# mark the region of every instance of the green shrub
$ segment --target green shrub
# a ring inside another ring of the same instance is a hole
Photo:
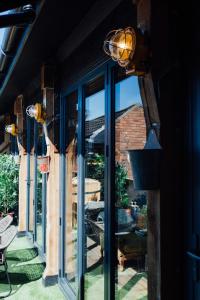
[[[117,206],[124,208],[128,208],[130,204],[129,198],[127,192],[127,174],[128,174],[127,170],[124,165],[118,162],[116,162],[115,169],[115,186],[116,198],[116,202]]]
[[[12,156],[13,155],[9,155],[5,154],[7,155],[0,155],[0,212],[4,214],[5,215],[10,212],[14,212],[16,216],[18,213],[18,188],[19,170],[19,166],[14,160]]]
[[[126,168],[122,163],[118,162],[116,162],[115,167],[115,196],[116,206],[124,208],[128,208],[130,205],[130,200],[127,193],[128,179],[128,172]],[[92,155],[87,159],[87,172],[86,176],[100,181],[101,185],[101,200],[104,200],[104,177],[105,159],[103,154],[98,154],[96,153]]]

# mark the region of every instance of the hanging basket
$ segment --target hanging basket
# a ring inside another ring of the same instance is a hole
[[[161,155],[162,149],[143,149],[141,150],[128,150],[131,166],[133,176],[134,180],[134,188],[137,190],[155,190],[159,189],[160,185],[160,169]]]
[[[47,173],[49,173],[50,159],[50,157],[48,156],[41,156],[37,158],[38,166],[39,171],[44,174]]]

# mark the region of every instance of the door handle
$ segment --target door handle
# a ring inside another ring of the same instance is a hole
[[[189,257],[195,260],[200,261],[200,256],[199,256],[192,252],[188,251],[187,253]]]

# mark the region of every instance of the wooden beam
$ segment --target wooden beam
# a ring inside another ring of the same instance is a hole
[[[25,155],[27,148],[27,141],[26,136],[27,138],[26,131],[24,130],[26,127],[26,121],[24,107],[24,98],[22,94],[21,94],[19,95],[18,95],[14,103],[14,114],[16,117],[16,124],[19,131],[18,138],[18,143],[19,151],[24,153]]]
[[[148,192],[148,234],[147,245],[148,253],[147,257],[148,265],[148,300],[161,300],[161,259],[160,236],[160,190],[156,191]],[[157,104],[151,72],[149,73],[139,79],[140,90],[144,106],[145,116],[147,124],[147,132],[155,122],[157,124],[156,131],[158,139],[160,135],[160,121]],[[150,0],[138,0],[140,1],[135,1],[137,5],[137,27],[144,31],[148,32],[149,36],[151,33],[151,4]]]
[[[58,51],[56,56],[59,62],[63,62],[67,57],[69,57],[72,52],[79,47],[82,42],[95,30],[98,26],[123,0],[111,0],[107,1],[97,0],[93,6],[91,8],[87,14],[69,36],[61,47]]]
[[[41,69],[41,87],[42,89],[49,88],[54,88],[54,78],[55,70],[55,66],[51,65],[46,65],[44,63]]]

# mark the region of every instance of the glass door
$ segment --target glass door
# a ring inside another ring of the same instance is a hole
[[[46,174],[43,174],[39,171],[38,166],[38,156],[41,156],[46,154],[46,148],[42,125],[38,124],[39,123],[34,122],[34,149],[35,147],[34,156],[34,210],[35,214],[34,221],[35,221],[34,228],[34,240],[41,251],[41,254],[45,254],[46,250],[46,183],[47,179]]]
[[[65,125],[64,131],[65,153],[65,176],[64,183],[65,187],[64,200],[64,277],[70,286],[72,290],[76,293],[78,288],[77,281],[77,217],[77,194],[78,186],[77,163],[77,139],[78,121],[77,100],[78,102],[77,94],[77,90],[66,96],[64,109],[65,113]]]
[[[105,174],[104,170],[105,166],[105,155],[104,151],[105,147],[105,99],[104,76],[101,76],[90,82],[85,87],[85,97],[84,101],[85,113],[84,112],[85,117],[84,126],[85,130],[84,139],[84,157],[85,161],[84,165],[85,169],[84,184],[84,192],[85,226],[85,299],[92,299],[95,294],[95,298],[100,300],[104,298],[104,202],[105,197],[104,192]]]
[[[134,180],[127,150],[143,149],[146,142],[146,126],[143,107],[138,84],[138,78],[132,76],[126,77],[125,74],[120,74],[118,70],[114,72],[113,66],[101,69],[102,73],[95,73],[93,78],[78,83],[76,90],[63,97],[61,103],[62,116],[61,121],[61,140],[63,145],[61,153],[61,262],[60,281],[70,299],[93,299],[97,300],[110,299],[126,300],[131,299],[147,299],[147,212],[148,200],[146,191],[136,191],[134,187]]]
[[[116,257],[116,276],[115,280],[116,286],[116,299],[123,300],[136,299],[147,299],[147,210],[148,200],[146,191],[139,191],[135,190],[133,176],[129,156],[131,150],[138,150],[144,148],[146,141],[146,126],[143,107],[138,83],[138,79],[135,75],[127,77],[120,75],[119,71],[115,71],[115,76],[115,168],[115,235]]]
[[[27,185],[26,189],[27,203],[27,223],[26,227],[28,232],[32,235],[33,233],[34,221],[33,198],[33,194],[34,170],[34,156],[32,152],[33,144],[33,140],[31,140],[31,133],[33,133],[33,120],[27,116],[26,122],[27,126]]]

